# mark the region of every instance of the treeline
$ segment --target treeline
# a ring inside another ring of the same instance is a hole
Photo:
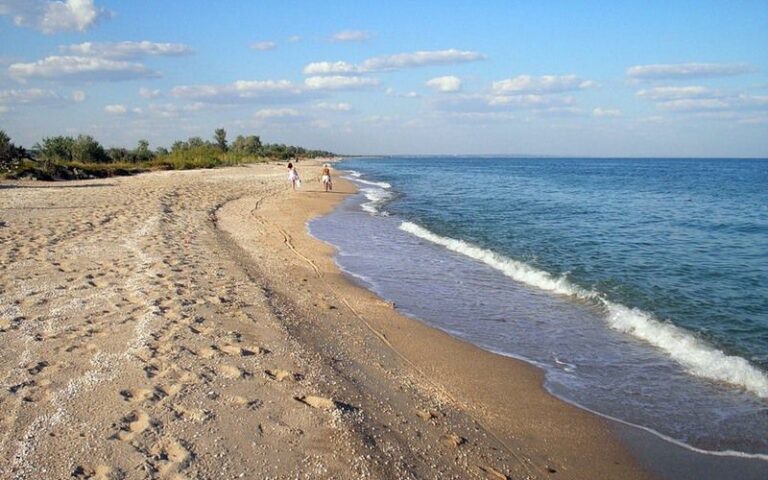
[[[43,179],[68,178],[87,178],[129,174],[158,169],[180,169],[207,168],[263,161],[323,157],[335,155],[330,152],[280,144],[263,144],[258,135],[238,136],[230,144],[225,130],[220,128],[215,131],[211,142],[199,137],[191,137],[184,141],[176,141],[169,148],[161,147],[152,150],[148,141],[140,140],[134,149],[115,147],[105,148],[90,135],[47,137],[28,150],[13,144],[10,137],[0,129],[0,172],[11,178],[33,177]]]

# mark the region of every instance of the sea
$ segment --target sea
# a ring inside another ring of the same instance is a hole
[[[498,354],[522,359],[543,369],[549,392],[569,402],[698,453],[768,462],[768,159],[726,159],[530,158],[417,156],[348,158],[335,165],[335,169],[358,185],[359,191],[330,214],[309,223],[310,234],[337,247],[336,264],[356,282],[397,305],[399,312]]]

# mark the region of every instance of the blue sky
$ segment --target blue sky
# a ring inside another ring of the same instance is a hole
[[[215,127],[226,128],[230,140],[239,134],[256,134],[269,143],[287,143],[351,154],[531,154],[593,156],[768,156],[768,5],[767,1],[625,2],[534,1],[430,2],[202,1],[0,0],[0,125],[16,142],[29,147],[45,136],[91,134],[107,146],[133,146],[144,137],[154,148],[195,135],[210,138]]]

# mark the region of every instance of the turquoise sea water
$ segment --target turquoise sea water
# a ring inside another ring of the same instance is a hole
[[[724,159],[548,159],[448,157],[351,158],[335,166],[360,184],[361,193],[335,212],[310,224],[311,233],[339,247],[338,263],[345,271],[379,294],[396,302],[403,312],[494,351],[526,359],[546,370],[548,388],[555,394],[593,410],[650,429],[672,439],[703,450],[768,455],[768,161]]]

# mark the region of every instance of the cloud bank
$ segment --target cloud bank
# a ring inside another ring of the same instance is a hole
[[[177,43],[159,43],[147,41],[133,42],[135,41],[125,41],[121,42],[106,42],[100,43],[88,42],[63,46],[59,49],[64,53],[77,56],[88,57],[96,57],[112,59],[133,59],[148,56],[179,56],[192,54],[193,50],[189,46]]]
[[[340,42],[363,42],[373,37],[373,33],[365,31],[355,30],[346,30],[335,33],[331,38],[333,41]]]
[[[314,62],[305,66],[304,71],[305,75],[344,75],[398,70],[423,66],[452,64],[472,62],[485,59],[485,56],[477,52],[448,49],[449,50],[421,51],[369,58],[358,64],[351,64],[343,61],[331,62]]]
[[[679,64],[658,64],[633,66],[627,69],[627,76],[636,80],[690,79],[695,78],[704,78],[730,76],[739,75],[754,72],[755,68],[746,64],[719,64],[697,63],[683,63]]]
[[[149,69],[142,64],[124,61],[120,61],[96,57],[68,56],[50,56],[41,60],[30,63],[16,63],[9,65],[8,74],[19,80],[32,79],[67,80],[98,81],[96,80],[117,81],[132,80],[142,78],[156,78],[160,76],[158,72]]]
[[[15,25],[22,27],[30,27],[47,34],[52,34],[71,31],[80,32],[86,31],[101,21],[111,17],[111,13],[104,9],[96,6],[93,0],[70,0],[62,1],[40,0],[2,0],[0,4],[0,15],[11,16]]]

